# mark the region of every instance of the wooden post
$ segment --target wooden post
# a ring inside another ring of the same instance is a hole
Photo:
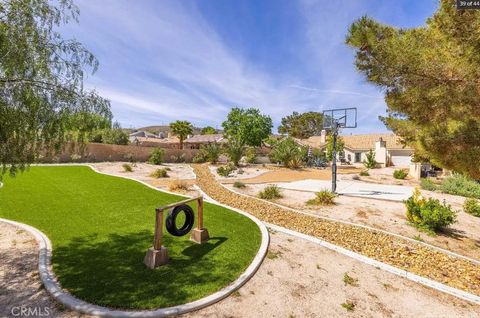
[[[197,229],[203,229],[203,197],[199,197],[197,201],[197,207],[198,213],[197,211],[198,218],[197,225]]]
[[[163,214],[164,210],[162,209],[156,209],[155,231],[154,236],[154,240],[153,245],[154,249],[158,250],[161,249],[163,238]]]

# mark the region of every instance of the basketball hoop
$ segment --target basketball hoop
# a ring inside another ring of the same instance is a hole
[[[342,108],[340,109],[335,109],[327,110],[323,111],[323,129],[330,130],[333,138],[332,161],[332,192],[336,194],[337,165],[336,164],[336,150],[337,138],[339,129],[344,128],[357,128],[357,108]]]

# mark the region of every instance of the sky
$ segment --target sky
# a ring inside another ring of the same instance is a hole
[[[354,66],[354,51],[344,44],[347,31],[352,22],[366,14],[384,23],[404,28],[422,26],[437,8],[437,0],[183,0],[82,0],[76,2],[80,10],[79,23],[66,25],[61,30],[66,38],[74,38],[82,43],[99,59],[100,67],[96,73],[87,75],[86,86],[97,90],[99,94],[111,101],[114,119],[126,128],[154,125],[165,125],[177,119],[190,121],[196,126],[210,125],[219,129],[231,107],[258,108],[274,120],[274,133],[282,118],[292,112],[320,111],[333,108],[358,107],[358,127],[346,133],[370,133],[387,131],[377,116],[385,114],[386,107],[381,90],[366,81]]]

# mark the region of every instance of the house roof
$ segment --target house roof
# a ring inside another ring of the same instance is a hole
[[[226,142],[226,140],[223,136],[222,134],[212,134],[208,135],[195,135],[191,137],[186,139],[184,142],[193,144],[198,143],[215,143],[213,142],[221,143]]]
[[[128,135],[131,137],[139,137],[154,138],[158,138],[158,136],[149,132],[145,131],[137,131],[130,134]]]
[[[142,143],[143,142],[156,143],[160,144],[179,143],[179,139],[177,137],[173,136],[165,138],[151,138],[141,137],[137,137],[137,140]]]
[[[394,134],[390,133],[385,133],[383,134],[371,134],[353,135],[349,135],[341,136],[345,144],[345,148],[352,150],[367,150],[375,148],[375,142],[382,138],[386,143],[386,148],[390,150],[398,150],[402,149],[409,150],[413,149],[407,146],[406,147],[400,142],[400,138]],[[321,136],[313,136],[307,139],[297,139],[297,143],[298,142],[306,146],[309,146],[315,148],[322,148],[326,146],[326,143],[321,143]]]

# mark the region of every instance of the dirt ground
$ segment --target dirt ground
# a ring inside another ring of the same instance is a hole
[[[299,210],[335,219],[367,225],[411,238],[415,237],[433,245],[470,257],[480,260],[480,219],[462,211],[462,206],[465,198],[451,195],[426,191],[421,192],[426,196],[444,200],[457,211],[457,222],[453,224],[448,232],[433,236],[428,235],[409,225],[405,216],[405,208],[403,202],[397,202],[356,197],[340,196],[336,199],[336,205],[327,207],[306,205],[306,201],[312,199],[316,196],[310,192],[281,189],[283,198],[275,200],[274,202]],[[240,193],[256,196],[268,184],[248,184],[244,189],[238,189],[229,184],[225,185],[231,189]]]
[[[138,163],[132,165],[133,171],[131,172],[125,172],[122,166],[125,162],[103,162],[101,163],[92,163],[91,165],[95,167],[98,171],[119,176],[127,176],[147,183],[165,190],[170,190],[170,184],[175,180],[181,180],[187,184],[189,188],[186,191],[182,190],[174,191],[187,195],[193,196],[199,193],[191,187],[195,182],[195,175],[189,164],[171,164],[153,165],[145,163]],[[155,170],[161,168],[169,168],[168,174],[168,178],[155,178],[149,176]]]
[[[271,242],[268,254],[256,275],[239,290],[227,298],[207,308],[180,317],[431,317],[480,317],[480,306],[463,301],[362,263],[304,240],[278,232],[271,231]],[[0,317],[13,317],[11,310],[18,306],[38,307],[49,312],[45,317],[88,317],[64,309],[50,298],[39,282],[37,271],[37,249],[35,241],[27,233],[7,224],[0,223]],[[349,312],[341,305],[348,303],[353,304],[353,310]],[[350,284],[344,283],[345,273],[351,278]]]
[[[240,179],[243,183],[250,184],[277,182],[288,182],[308,179],[331,180],[331,169],[319,169],[307,168],[295,170],[281,167],[271,167],[268,169],[256,168],[260,171],[264,170],[263,173],[254,176],[250,175],[244,176],[243,174],[241,178],[237,176],[233,176],[221,181],[232,183]],[[345,174],[359,173],[362,169],[354,168],[342,168],[338,169],[338,175]],[[214,171],[214,175],[217,176],[216,171]]]
[[[340,175],[339,178],[341,180],[353,180],[353,178],[359,177],[359,180],[378,184],[398,185],[413,186],[419,186],[420,182],[408,176],[406,179],[402,180],[393,178],[394,171],[403,168],[396,167],[387,167],[385,168],[372,169],[368,170],[369,176],[361,176],[357,173]],[[402,169],[408,172],[408,168],[404,168]],[[366,170],[364,167],[360,170]]]

